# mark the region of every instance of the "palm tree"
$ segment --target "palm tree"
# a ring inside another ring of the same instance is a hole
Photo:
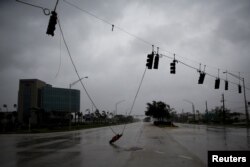
[[[7,109],[6,110],[8,113],[8,108],[7,104],[3,104],[3,107]]]
[[[13,104],[13,106],[15,109],[16,112],[17,110],[17,104]]]
[[[106,111],[103,110],[101,116],[103,121],[106,122],[108,117]]]
[[[80,122],[81,124],[82,120],[82,116],[83,116],[82,112],[78,112],[78,124]]]
[[[147,110],[145,111],[145,115],[148,116],[152,116],[154,118],[159,119],[157,120],[162,121],[167,118],[170,118],[170,113],[171,109],[169,105],[161,101],[155,102],[157,101],[153,101],[151,105],[151,103],[147,103]]]

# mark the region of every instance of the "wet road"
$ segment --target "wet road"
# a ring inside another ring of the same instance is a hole
[[[197,125],[191,125],[179,124],[179,128],[158,128],[151,125],[153,124],[141,122],[127,125],[124,136],[114,145],[110,145],[108,142],[113,135],[112,131],[107,127],[103,128],[92,129],[68,132],[41,134],[0,135],[0,146],[1,150],[0,157],[0,165],[3,167],[10,167],[14,166],[21,167],[38,167],[42,166],[49,167],[64,167],[68,166],[77,167],[92,167],[96,166],[101,167],[120,167],[141,166],[146,167],[169,166],[206,166],[207,150],[250,150],[249,130],[242,128],[227,128],[211,126]],[[122,126],[117,126],[113,128],[118,132],[122,130]]]

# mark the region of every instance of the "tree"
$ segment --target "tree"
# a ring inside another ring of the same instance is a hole
[[[146,109],[145,114],[146,116],[150,116],[154,118],[155,118],[160,121],[164,121],[166,119],[170,119],[170,115],[171,109],[169,105],[161,101],[156,102],[156,101],[151,102],[153,103],[147,103],[147,111]]]
[[[215,107],[215,108],[211,110],[212,118],[210,119],[214,122],[219,123],[223,123],[223,119],[226,121],[229,120],[229,116],[230,110],[226,108],[225,109],[225,118],[223,118],[223,109],[222,107]]]
[[[3,107],[7,109],[6,110],[8,113],[8,108],[7,104],[3,104]]]
[[[105,113],[107,112],[103,110],[101,115],[103,122],[106,122],[108,117],[107,113]]]

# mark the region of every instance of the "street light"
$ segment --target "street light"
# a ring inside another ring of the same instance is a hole
[[[116,102],[116,104],[115,113],[116,111],[115,115],[117,115],[117,108],[118,104],[119,104],[125,101],[126,100],[123,100]]]
[[[227,71],[224,71],[226,72],[222,72],[228,74],[242,81],[243,83],[243,87],[244,95],[243,93],[244,97],[245,108],[246,118],[246,123],[247,127],[249,124],[249,120],[248,107],[246,98],[245,83],[244,78],[231,73]]]
[[[88,76],[84,76],[86,77],[83,77],[77,80],[70,84],[69,85],[69,92],[70,90],[69,97],[69,112],[70,116],[69,123],[69,130],[71,127],[71,89],[73,85],[74,85],[85,78],[88,78]],[[75,112],[75,123],[76,121],[76,110]]]
[[[195,108],[194,103],[188,100],[184,99],[183,101],[187,102],[191,104],[192,104],[193,116],[194,122],[195,120]]]

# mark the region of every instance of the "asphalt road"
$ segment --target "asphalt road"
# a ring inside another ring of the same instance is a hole
[[[64,167],[68,166],[77,167],[138,167],[149,167],[166,166],[170,167],[174,166],[199,167],[206,166],[207,150],[249,150],[250,144],[249,133],[245,129],[214,127],[210,127],[198,125],[186,125],[180,124],[178,128],[161,128],[155,127],[150,123],[144,123],[141,122],[127,125],[125,132],[122,138],[113,145],[109,145],[109,141],[113,135],[112,131],[108,127],[67,132],[39,134],[0,135],[0,167]],[[114,131],[122,132],[122,126],[116,126]]]

